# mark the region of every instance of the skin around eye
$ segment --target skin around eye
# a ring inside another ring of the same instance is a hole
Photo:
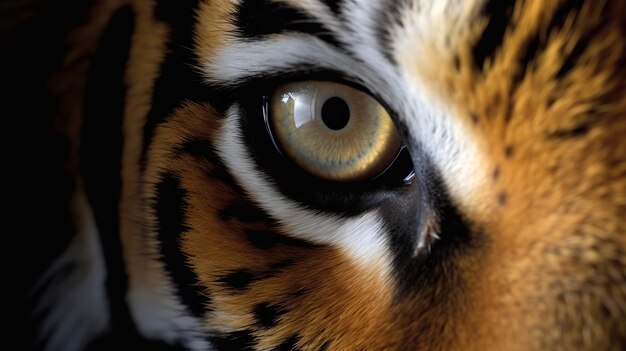
[[[401,139],[392,120],[384,107],[375,99],[361,91],[346,85],[332,82],[314,81],[305,81],[284,84],[278,87],[270,97],[268,122],[275,140],[282,152],[303,169],[316,177],[335,182],[355,182],[371,180],[385,171],[393,162],[401,148]]]

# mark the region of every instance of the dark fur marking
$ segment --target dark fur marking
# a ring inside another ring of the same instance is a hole
[[[525,47],[523,54],[520,61],[519,69],[515,73],[512,78],[512,89],[516,89],[519,84],[526,74],[528,68],[531,64],[536,56],[540,46],[540,37],[537,35],[529,40],[524,47]]]
[[[250,204],[238,203],[230,203],[219,211],[219,216],[223,221],[227,221],[233,219],[248,223],[261,222],[265,221],[266,222],[271,221],[270,219],[264,212]]]
[[[503,191],[498,196],[498,203],[501,207],[502,206],[506,205],[508,199],[508,195],[507,193]]]
[[[499,166],[496,166],[493,171],[492,174],[492,179],[495,181],[499,179],[500,174],[500,170]]]
[[[589,132],[590,128],[584,124],[580,125],[570,129],[563,129],[548,133],[546,136],[549,140],[550,139],[577,138],[585,135]]]
[[[470,113],[470,117],[472,121],[475,125],[479,123],[479,119],[476,113]]]
[[[392,1],[383,1],[383,7],[380,12],[380,18],[378,21],[379,24],[376,28],[377,39],[379,47],[385,58],[392,64],[397,65],[397,63],[393,55],[389,30],[391,28],[399,23],[402,16],[402,10],[411,4],[412,0],[392,0]]]
[[[235,291],[240,292],[247,289],[251,283],[259,279],[259,277],[250,271],[246,269],[239,269],[241,270],[236,270],[221,277],[218,281],[228,288]]]
[[[246,194],[236,181],[230,175],[225,168],[220,168],[221,163],[216,163],[211,171],[206,172],[207,180],[213,181],[220,182],[228,186],[230,191],[231,190],[240,198],[246,198]]]
[[[589,37],[582,37],[576,44],[572,50],[565,58],[561,67],[556,75],[556,79],[561,79],[567,75],[575,65],[578,59],[585,51],[590,42]]]
[[[324,351],[328,350],[331,344],[331,342],[329,341],[327,341],[323,343],[319,350],[320,351]]]
[[[253,309],[253,314],[256,321],[258,325],[262,328],[270,328],[275,326],[278,322],[281,315],[285,313],[285,310],[279,306],[265,302],[256,305]]]
[[[308,292],[308,288],[307,288],[303,286],[293,286],[289,295],[292,297],[300,297],[306,295]]]
[[[217,154],[217,152],[211,141],[204,139],[194,139],[185,141],[177,150],[177,155],[186,154],[199,158],[203,158],[210,163],[213,163],[220,160]]]
[[[561,168],[561,166],[560,162],[557,161],[557,162],[549,166],[548,171],[552,174],[554,174],[559,172]]]
[[[164,1],[156,2],[155,17],[169,25],[170,34],[165,57],[161,65],[158,76],[153,87],[150,109],[146,117],[143,133],[143,145],[141,157],[141,167],[145,169],[146,156],[157,126],[167,120],[175,109],[180,106],[185,100],[198,101],[208,101],[211,92],[194,69],[196,58],[193,49],[193,31],[195,20],[195,10],[198,2],[194,0],[187,1]]]
[[[298,334],[294,334],[284,341],[273,350],[278,351],[297,351],[301,349],[297,347],[296,346],[296,345],[300,339],[300,336]]]
[[[294,238],[278,233],[274,231],[262,231],[248,230],[246,233],[247,238],[252,245],[260,249],[269,249],[273,248],[278,245],[282,245],[296,247],[308,248],[315,247],[315,245],[309,242],[299,239]]]
[[[233,350],[250,351],[254,349],[253,347],[257,342],[251,330],[243,330],[227,334],[222,336],[211,338],[211,342],[213,343],[217,350],[229,351]]]
[[[254,272],[248,269],[244,268],[230,271],[230,272],[221,276],[217,281],[227,288],[236,292],[242,292],[249,288],[250,284],[260,280],[271,278],[275,276],[283,270],[294,264],[296,261],[292,259],[284,259],[270,265],[266,271]]]
[[[335,15],[335,16],[339,16],[342,5],[344,1],[342,0],[322,0],[322,2],[326,4],[331,10]]]
[[[547,44],[545,39],[550,37],[550,33],[559,30],[563,25],[567,17],[575,11],[580,9],[584,1],[582,0],[569,0],[564,2],[558,7],[553,16],[545,31],[538,29],[537,33],[527,40],[522,58],[520,61],[519,69],[513,77],[513,82],[512,86],[514,90],[525,76],[529,66],[533,64],[538,54],[544,51]],[[581,53],[573,52],[565,59],[572,64],[576,57]],[[564,75],[571,67],[560,67]],[[574,50],[575,51],[581,50],[585,47]]]
[[[185,142],[178,150],[178,155],[187,154],[197,158],[201,158],[212,165],[212,170],[207,175],[208,177],[228,185],[239,197],[245,197],[245,194],[243,190],[235,180],[227,171],[225,166],[218,155],[213,145],[209,140],[199,139],[193,139]]]
[[[268,0],[243,0],[238,6],[234,21],[235,26],[244,37],[253,39],[257,38],[261,38],[268,35],[281,33],[290,31],[310,34],[321,39],[330,44],[338,47],[340,46],[337,40],[331,33],[329,29],[312,17],[298,9],[292,7],[287,4]]]
[[[550,33],[555,30],[562,28],[563,25],[568,16],[573,13],[577,13],[586,1],[584,0],[566,0],[559,6],[553,15],[552,19],[547,27],[546,33]]]
[[[461,69],[461,64],[460,59],[458,55],[454,55],[453,60],[453,64],[456,71],[459,72]]]
[[[293,259],[286,259],[277,262],[270,265],[269,271],[272,272],[280,271],[291,266],[297,261]]]
[[[92,207],[100,236],[100,240],[104,253],[107,276],[106,283],[107,293],[110,301],[112,324],[119,328],[134,330],[134,324],[131,319],[126,303],[127,277],[119,234],[119,203],[121,191],[121,165],[123,141],[122,129],[124,112],[126,89],[124,82],[124,77],[135,25],[134,13],[130,6],[119,8],[112,16],[102,36],[87,75],[84,104],[84,115],[82,129],[81,166],[84,177],[86,194]]]
[[[269,267],[266,271],[261,272],[258,274],[259,280],[266,279],[268,279],[274,277],[280,273],[285,269],[293,265],[296,261],[292,259],[285,259],[272,264]]]
[[[171,174],[165,174],[157,185],[154,209],[158,222],[158,236],[160,243],[160,251],[168,274],[176,286],[177,293],[181,300],[196,317],[202,317],[210,302],[209,298],[197,287],[198,279],[192,268],[187,263],[187,258],[180,248],[180,236],[189,229],[185,222],[187,203],[186,198],[187,194],[180,184],[180,180]]]
[[[515,6],[516,0],[489,0],[484,6],[481,14],[489,20],[480,38],[475,45],[472,51],[476,67],[482,70],[487,60],[493,61],[497,51],[502,45],[507,28],[511,21],[512,14]]]
[[[512,119],[513,115],[513,101],[510,99],[509,99],[506,104],[505,120],[508,122]]]
[[[504,149],[504,154],[507,159],[509,159],[513,157],[514,153],[514,149],[512,145],[506,145]]]

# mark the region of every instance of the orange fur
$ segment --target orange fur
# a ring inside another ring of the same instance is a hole
[[[301,337],[296,344],[304,350],[317,350],[325,344],[335,350],[398,349],[459,350],[620,349],[626,333],[626,69],[626,6],[620,1],[608,1],[603,13],[598,2],[587,1],[581,15],[566,22],[561,31],[548,38],[545,50],[516,86],[513,81],[527,39],[542,29],[557,7],[556,1],[520,1],[514,11],[515,28],[508,30],[499,53],[480,72],[472,63],[471,48],[484,29],[485,21],[473,21],[451,38],[420,39],[419,52],[396,50],[400,67],[420,81],[467,126],[485,158],[484,171],[490,179],[471,198],[453,199],[481,239],[478,247],[447,265],[449,279],[399,299],[391,278],[379,276],[379,267],[364,268],[356,265],[337,248],[321,246],[295,247],[280,245],[264,250],[253,247],[245,237],[247,230],[265,231],[276,230],[269,221],[241,222],[220,218],[219,213],[226,204],[250,205],[251,200],[222,180],[206,176],[220,167],[208,160],[175,152],[188,140],[214,140],[223,118],[209,104],[186,103],[158,128],[148,155],[146,174],[141,179],[137,164],[142,128],[168,33],[167,25],[152,21],[149,2],[130,1],[139,15],[126,80],[129,88],[126,107],[123,212],[122,232],[127,261],[134,261],[142,254],[156,255],[156,249],[139,236],[144,225],[154,223],[153,214],[147,214],[141,202],[152,197],[153,186],[164,171],[173,173],[188,193],[185,215],[189,230],[183,234],[180,247],[198,278],[198,287],[213,299],[211,309],[202,319],[208,331],[230,332],[252,328],[260,350],[270,350],[295,333]],[[58,122],[78,134],[81,81],[67,82],[67,77],[81,77],[109,12],[123,2],[100,2],[93,20],[69,38],[76,48],[68,53],[63,79],[55,84],[54,93],[62,96],[64,117]],[[229,1],[209,1],[199,6],[194,48],[199,57],[207,57],[227,41],[234,28],[227,20],[235,5]],[[601,28],[571,71],[561,79],[555,77],[569,51],[593,26]],[[251,282],[247,290],[233,294],[218,281],[225,272],[239,269],[266,276]],[[275,327],[254,329],[253,307],[266,301],[284,309]],[[584,123],[589,132],[575,138],[553,136],[561,130],[571,130]],[[131,264],[137,274],[148,262]],[[162,275],[146,276],[137,281],[163,279]],[[272,266],[287,261],[291,263],[279,269]]]

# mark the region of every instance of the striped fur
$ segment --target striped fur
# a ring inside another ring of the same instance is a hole
[[[52,351],[115,348],[209,350],[369,350],[397,349],[458,350],[623,350],[626,346],[626,24],[626,5],[619,1],[523,0],[424,1],[420,0],[217,0],[193,1],[95,0],[62,36],[62,58],[46,81],[46,98],[53,100],[53,130],[66,141],[63,175],[72,181],[63,198],[53,197],[74,224],[66,249],[31,289],[29,312],[39,326],[34,347]],[[359,87],[384,104],[394,119],[415,169],[415,176],[408,182],[336,185],[312,179],[276,151],[263,125],[263,97],[283,81],[336,79]]]

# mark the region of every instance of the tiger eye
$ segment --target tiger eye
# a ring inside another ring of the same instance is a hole
[[[371,180],[385,171],[397,156],[401,146],[401,140],[395,126],[388,112],[378,101],[362,91],[343,84],[318,81],[305,81],[282,84],[271,95],[269,111],[269,124],[276,142],[280,148],[295,164],[316,177],[335,182],[355,182]]]

